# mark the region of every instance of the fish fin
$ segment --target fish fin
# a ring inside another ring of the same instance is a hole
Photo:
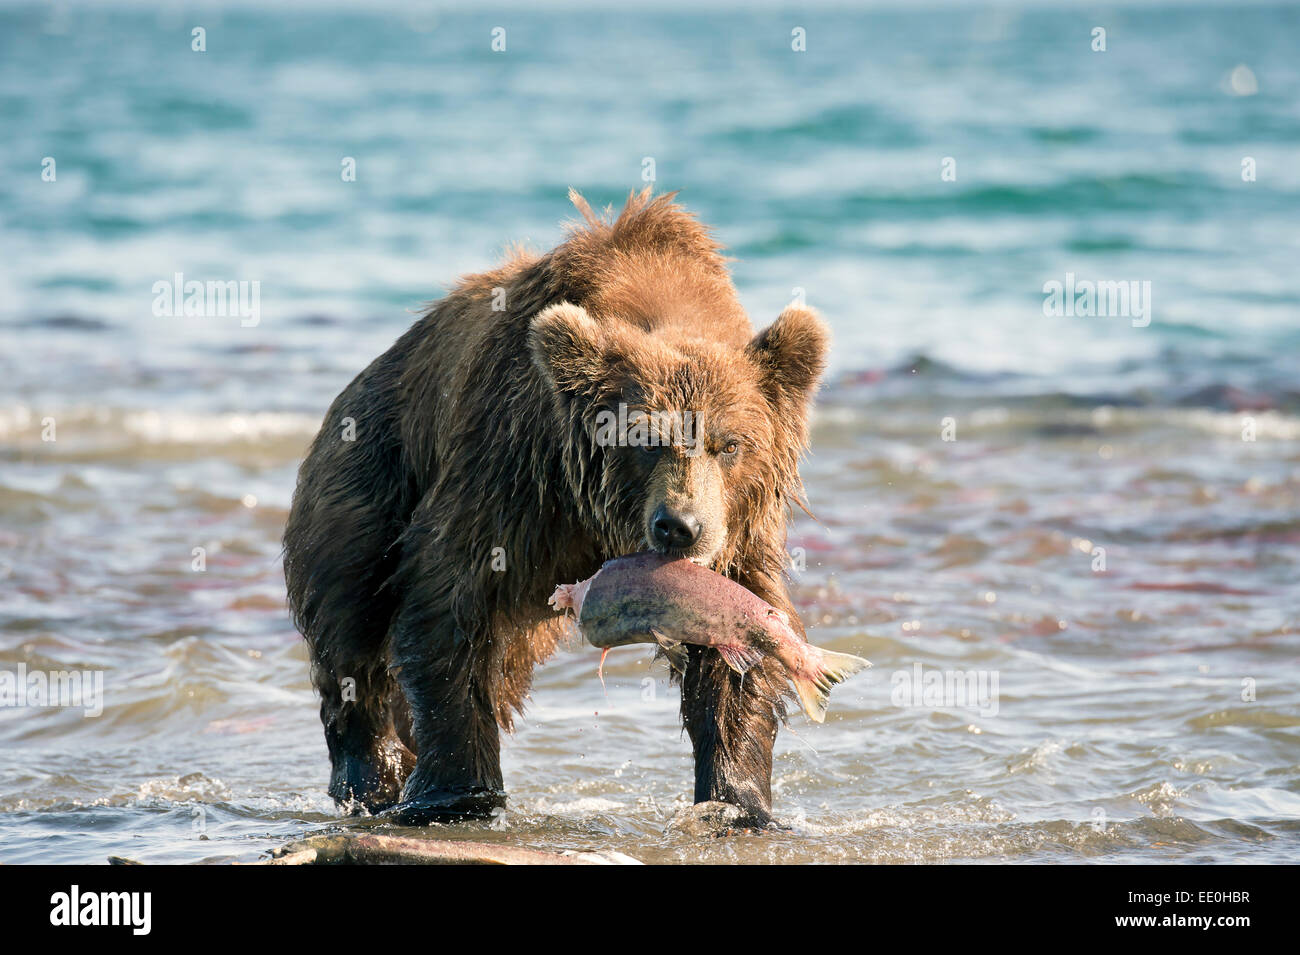
[[[716,648],[730,668],[743,676],[749,669],[761,661],[763,653],[746,644],[718,644]]]
[[[857,656],[825,650],[809,644],[806,649],[812,676],[795,675],[792,681],[804,709],[809,718],[816,722],[824,722],[831,687],[846,680],[854,674],[873,665],[869,661]]]
[[[606,658],[611,648],[605,647],[602,651],[600,661],[598,667],[598,676],[602,685],[602,690],[606,690],[603,674],[603,666]]]
[[[671,668],[679,673],[684,673],[687,661],[687,655],[686,650],[681,641],[673,640],[657,630],[651,628],[650,633],[654,638],[659,649],[667,660]]]

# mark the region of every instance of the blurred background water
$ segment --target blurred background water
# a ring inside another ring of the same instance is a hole
[[[652,178],[715,226],[756,325],[801,293],[831,322],[836,341],[804,476],[815,521],[797,520],[795,595],[816,643],[869,656],[877,668],[837,691],[825,726],[794,717],[778,742],[774,806],[789,832],[716,841],[668,823],[689,801],[691,759],[664,671],[633,649],[612,654],[603,695],[592,651],[575,646],[539,670],[528,719],[503,750],[511,806],[491,823],[443,833],[548,848],[615,848],[650,861],[1295,861],[1300,855],[1300,291],[1300,11],[1293,4],[868,7],[655,5],[645,9],[285,5],[276,8],[37,3],[0,5],[0,669],[104,671],[104,711],[0,708],[0,862],[250,859],[272,844],[338,824],[304,651],[285,611],[278,545],[298,462],[332,397],[460,273],[484,269],[515,239],[544,249],[560,239],[568,186],[605,205]],[[1044,283],[1078,279],[1150,282],[1150,319],[1044,315]],[[185,279],[260,282],[259,318],[156,316],[153,284]],[[914,669],[998,675],[998,707],[898,706],[897,686]]]

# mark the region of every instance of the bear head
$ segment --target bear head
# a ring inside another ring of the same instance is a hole
[[[646,549],[682,556],[724,573],[751,560],[782,561],[788,505],[800,495],[797,460],[806,446],[809,404],[825,364],[828,338],[824,324],[810,308],[791,304],[769,327],[755,335],[746,323],[744,339],[728,333],[710,338],[707,314],[692,322],[627,321],[615,315],[594,316],[583,306],[563,301],[539,312],[531,323],[531,355],[549,390],[560,422],[563,467],[585,523],[610,556]]]

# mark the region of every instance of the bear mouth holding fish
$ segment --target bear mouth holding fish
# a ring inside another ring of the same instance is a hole
[[[792,627],[789,615],[736,582],[709,568],[726,542],[725,523],[720,520],[722,472],[742,451],[743,439],[725,432],[720,439],[715,463],[701,457],[707,449],[705,420],[698,412],[632,409],[620,402],[617,413],[606,409],[596,415],[596,444],[636,448],[655,474],[643,511],[646,551],[607,560],[592,577],[570,584],[559,584],[547,603],[558,611],[573,610],[579,632],[590,644],[603,650],[598,671],[603,686],[604,661],[611,648],[641,643],[654,645],[679,677],[688,665],[684,644],[715,648],[731,670],[742,677],[766,655],[779,660],[809,719],[824,722],[830,688],[872,664],[860,657],[823,650],[805,641]],[[675,452],[676,468],[666,468]]]

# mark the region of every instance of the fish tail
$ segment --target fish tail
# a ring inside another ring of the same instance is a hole
[[[809,644],[804,647],[805,665],[801,671],[792,675],[792,681],[803,707],[809,718],[819,723],[824,721],[829,699],[829,690],[835,685],[845,681],[854,674],[871,666],[870,662],[858,656],[830,651]]]

